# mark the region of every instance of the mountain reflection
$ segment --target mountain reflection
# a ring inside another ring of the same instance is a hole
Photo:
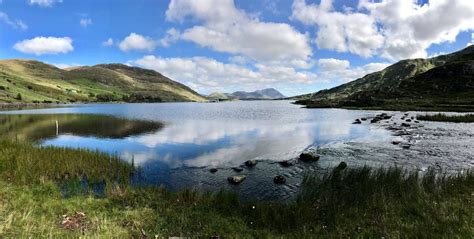
[[[43,140],[55,138],[61,135],[70,135],[87,137],[119,139],[141,134],[155,132],[159,130],[163,127],[163,123],[149,121],[137,120],[131,120],[108,116],[80,114],[59,114],[53,115],[35,114],[29,115],[0,115],[0,134],[4,137],[12,139],[25,141],[26,140],[35,142]]]

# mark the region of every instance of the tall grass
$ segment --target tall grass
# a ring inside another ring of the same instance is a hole
[[[72,149],[53,147],[36,147],[28,143],[23,143],[0,140],[0,174],[4,180],[24,184],[33,184],[51,180],[54,181],[60,181],[70,179],[85,179],[91,182],[112,181],[121,182],[128,182],[129,175],[133,170],[132,166],[124,162],[115,156],[110,156],[106,153],[96,152],[80,149]]]
[[[457,237],[471,238],[474,233],[474,173],[468,171],[453,175],[430,170],[424,173],[406,171],[398,168],[383,169],[357,168],[336,169],[325,174],[307,175],[304,180],[297,200],[288,203],[255,201],[245,202],[240,201],[238,195],[224,191],[214,192],[201,192],[185,189],[175,193],[161,187],[145,187],[133,188],[124,183],[117,183],[116,178],[126,181],[131,166],[120,162],[117,158],[98,153],[49,147],[37,148],[24,144],[1,141],[0,146],[0,235],[7,237],[117,237],[160,237],[181,236],[204,237],[216,236],[233,238],[238,237],[259,238],[358,237]],[[106,197],[97,199],[93,194],[77,194],[65,199],[57,181],[62,182],[66,174],[70,177],[84,177],[111,182],[107,184]],[[73,230],[61,228],[60,223],[64,214],[71,215],[77,212],[84,212],[87,220],[87,230]]]
[[[474,114],[456,115],[448,115],[440,113],[433,115],[417,115],[417,119],[422,120],[430,121],[449,122],[454,122],[458,123],[463,122],[470,123],[474,122]]]

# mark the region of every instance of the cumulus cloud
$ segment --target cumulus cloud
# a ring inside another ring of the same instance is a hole
[[[105,46],[112,46],[114,44],[114,40],[112,38],[108,38],[106,41],[102,42],[102,45]]]
[[[79,22],[82,27],[86,27],[92,24],[92,22],[93,24],[92,19],[88,18],[84,18],[80,19],[80,22]]]
[[[207,57],[175,58],[165,58],[149,55],[130,63],[132,64],[155,70],[175,80],[177,80],[192,87],[197,90],[214,91],[221,91],[225,89],[254,90],[258,88],[273,86],[286,83],[299,84],[308,84],[316,82],[316,74],[306,71],[299,71],[292,67],[288,66],[271,66],[263,64],[256,64],[253,69],[234,64],[223,63]]]
[[[120,42],[118,46],[119,46],[120,50],[126,52],[134,50],[143,51],[148,51],[150,52],[154,50],[157,46],[157,42],[152,39],[149,37],[144,36],[134,33],[130,33],[130,35]]]
[[[350,52],[365,57],[369,57],[373,55],[377,49],[383,45],[384,37],[378,31],[375,21],[369,16],[365,14],[349,12],[345,13],[333,11],[332,0],[322,0],[320,4],[312,4],[308,5],[304,0],[295,0],[293,4],[293,11],[292,18],[300,21],[308,25],[318,25],[318,30],[315,42],[319,48],[326,49],[335,50],[339,52]]]
[[[349,67],[350,63],[348,60],[342,60],[331,58],[327,58],[329,59],[319,59],[318,64],[324,72],[325,71],[331,71],[347,69]]]
[[[388,59],[395,60],[404,58],[427,57],[426,49],[435,44],[455,41],[456,37],[460,32],[474,29],[474,5],[471,0],[432,0],[420,6],[416,0],[399,1],[395,0],[383,0],[379,1],[359,0],[356,12],[350,9],[343,12],[334,11],[332,0],[323,0],[318,4],[307,4],[305,0],[295,0],[293,4],[293,11],[292,18],[305,24],[317,26],[316,43],[319,48],[335,50],[342,52],[349,52],[366,57],[378,54]]]
[[[72,43],[72,39],[68,37],[56,38],[58,37],[34,37],[36,38],[24,40],[16,43],[13,47],[14,49],[23,53],[36,55],[53,54],[67,53],[74,50]]]
[[[331,58],[327,59],[321,59],[317,62],[320,69],[318,76],[322,79],[332,82],[338,82],[343,83],[351,81],[362,77],[366,75],[383,69],[390,65],[389,63],[370,63],[362,66],[356,67],[350,67],[350,61]]]
[[[23,21],[19,20],[14,20],[9,17],[6,13],[0,11],[0,21],[3,22],[11,27],[15,29],[26,30],[28,29],[28,27]]]
[[[172,43],[176,42],[179,38],[180,37],[180,33],[177,29],[173,28],[169,29],[168,29],[165,36],[160,40],[160,45],[164,47],[169,47],[171,43]]]
[[[62,0],[29,0],[29,4],[32,5],[37,5],[41,7],[50,7],[54,5],[56,3],[61,3],[64,1]]]
[[[471,40],[467,45],[467,46],[474,45],[474,33],[471,33]]]
[[[193,42],[203,47],[207,47],[216,51],[245,56],[257,61],[284,61],[291,64],[296,63],[302,66],[301,62],[305,62],[311,57],[312,50],[309,44],[309,37],[305,34],[299,32],[289,25],[284,23],[264,22],[255,17],[251,16],[244,11],[236,8],[233,0],[172,0],[166,13],[167,20],[171,21],[184,22],[187,18],[195,19],[199,24],[183,31],[180,36],[181,39]]]

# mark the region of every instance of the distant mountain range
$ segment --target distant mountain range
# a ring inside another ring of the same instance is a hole
[[[208,98],[213,99],[227,100],[231,99],[250,100],[280,99],[286,97],[274,88],[266,88],[268,89],[259,90],[251,92],[239,91],[238,91],[231,93],[224,93],[216,92],[209,95]]]
[[[107,102],[111,101],[142,102],[200,101],[206,100],[206,98],[184,85],[170,79],[155,71],[119,64],[102,64],[94,66],[77,67],[66,69],[62,69],[38,61],[13,59],[14,60],[0,60],[0,102]]]
[[[398,110],[436,110],[459,111],[474,111],[474,46],[470,46],[462,50],[454,53],[426,59],[410,59],[400,61],[380,71],[369,74],[361,78],[334,88],[310,94],[293,97],[299,104],[303,104],[309,107],[345,107],[368,108],[378,108]]]

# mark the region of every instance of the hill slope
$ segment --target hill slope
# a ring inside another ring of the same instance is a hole
[[[285,96],[275,89],[273,88],[266,88],[268,89],[259,90],[251,92],[239,91],[237,91],[228,95],[231,98],[235,98],[243,100],[258,99],[276,99],[285,98]]]
[[[451,54],[425,59],[413,59],[400,61],[380,71],[369,74],[361,78],[334,88],[320,91],[316,93],[294,97],[298,103],[311,107],[352,107],[398,109],[439,110],[454,110],[469,111],[474,109],[474,45]]]
[[[93,66],[77,67],[64,70],[38,61],[30,60],[16,60],[0,60],[0,102],[75,102],[118,101],[137,102],[202,101],[206,99],[188,87],[172,80],[155,71],[118,64],[105,64]]]

